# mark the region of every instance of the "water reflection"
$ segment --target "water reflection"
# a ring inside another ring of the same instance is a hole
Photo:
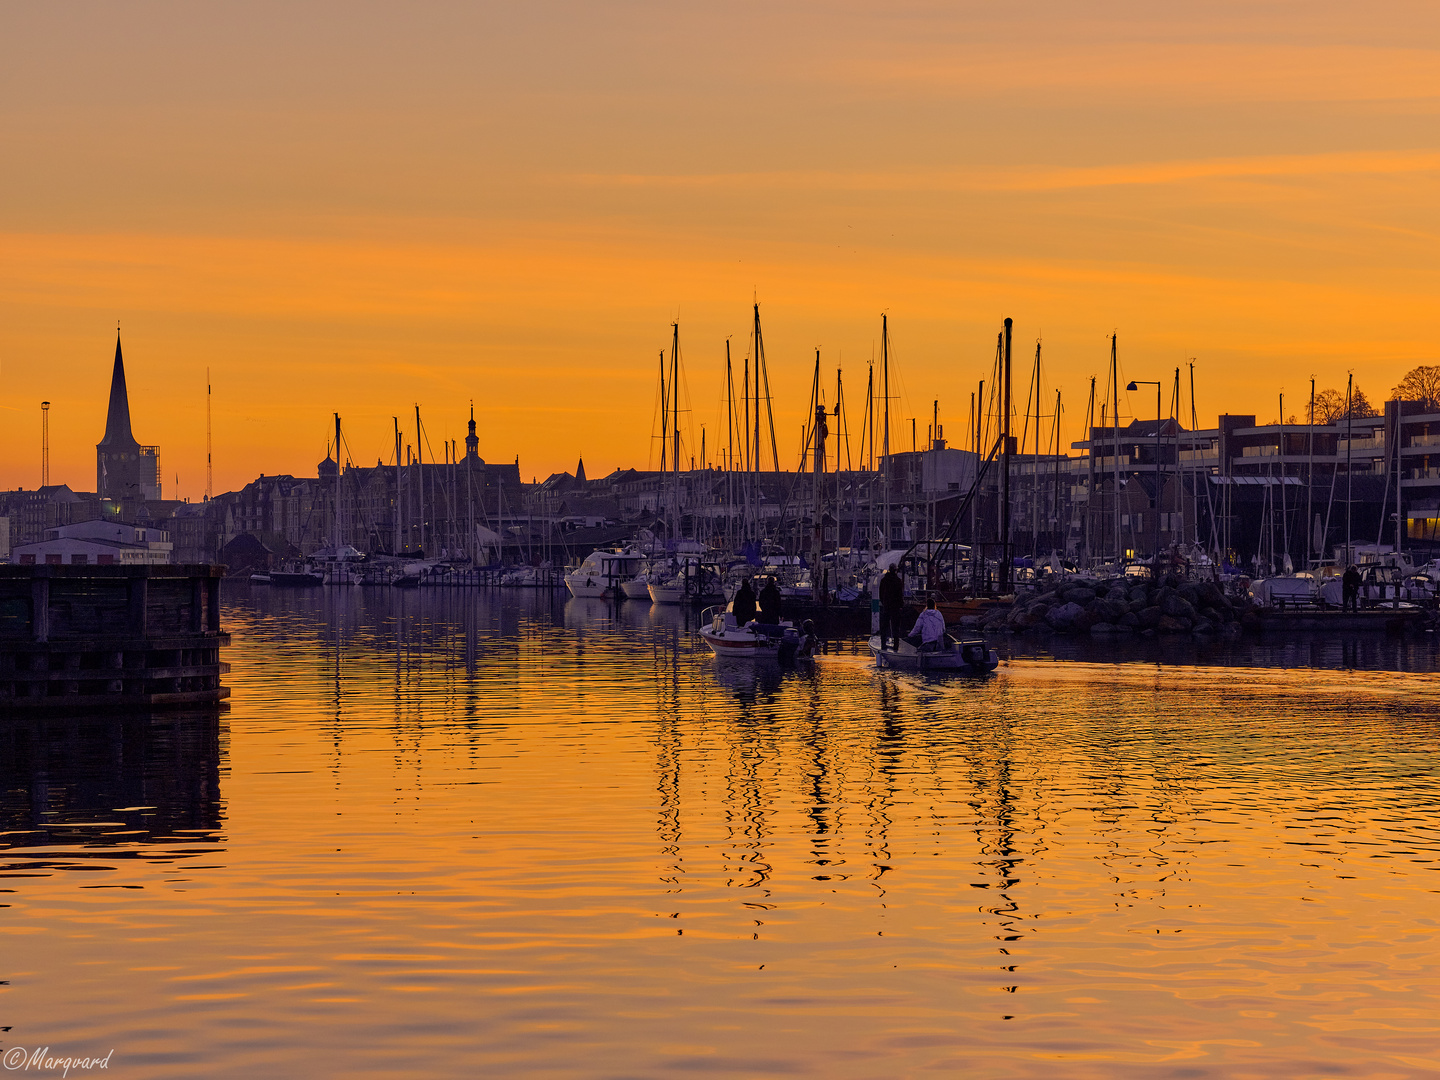
[[[6,876],[73,864],[76,858],[156,857],[157,852],[145,848],[169,845],[179,837],[190,843],[218,842],[222,811],[220,792],[223,737],[221,714],[214,709],[195,712],[165,712],[102,718],[68,716],[8,717],[0,729],[0,870]],[[59,863],[38,855],[42,850],[69,849]]]

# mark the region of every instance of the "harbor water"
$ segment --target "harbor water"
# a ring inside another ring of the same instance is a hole
[[[1440,681],[1434,638],[1154,645],[1025,641],[987,680],[881,674],[850,644],[795,670],[715,661],[696,639],[692,612],[523,591],[256,588],[225,596],[229,710],[134,717],[5,718],[0,739],[0,1050],[110,1058],[106,1075],[139,1077],[520,1076],[1412,1077],[1440,1074]]]

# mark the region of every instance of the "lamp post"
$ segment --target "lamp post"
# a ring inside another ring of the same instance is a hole
[[[1157,417],[1155,457],[1155,519],[1153,561],[1153,578],[1158,582],[1159,575],[1161,490],[1160,479],[1161,425],[1160,411],[1161,405],[1161,385],[1159,381],[1138,380],[1130,382],[1127,386],[1127,391],[1136,391],[1139,385],[1155,385],[1157,396]]]

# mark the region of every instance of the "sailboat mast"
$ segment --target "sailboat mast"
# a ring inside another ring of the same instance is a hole
[[[1116,567],[1123,561],[1120,504],[1119,498],[1120,488],[1120,440],[1119,419],[1117,342],[1118,334],[1112,333],[1111,363],[1113,446],[1113,519]]]
[[[1352,459],[1353,437],[1353,372],[1350,372],[1347,383],[1346,406],[1347,429],[1346,434],[1347,449],[1346,456],[1347,476],[1346,499],[1346,525],[1345,562],[1347,567],[1352,564]]]
[[[402,520],[402,480],[401,437],[398,425],[398,415],[392,418],[394,426],[395,452],[395,490],[392,552],[397,555],[401,552]]]
[[[1008,316],[1004,321],[1001,433],[1002,437],[1001,506],[1001,562],[998,578],[999,591],[1002,595],[1009,592],[1012,562],[1010,552],[1010,476],[1011,462],[1010,443],[1012,338],[1013,320]]]
[[[883,476],[884,512],[883,528],[884,532],[884,550],[888,550],[892,542],[891,530],[890,483],[890,399],[888,349],[888,316],[882,313],[882,387],[884,396],[883,409],[883,429],[881,467]]]
[[[341,516],[342,512],[341,489],[341,479],[343,475],[341,444],[341,420],[337,411],[334,415],[335,423],[335,456],[337,469],[336,477],[334,517],[334,536],[332,548],[332,557],[338,558],[343,534]]]
[[[419,531],[418,541],[422,557],[426,551],[426,540],[425,527],[426,523],[423,460],[423,442],[420,409],[417,402],[415,409],[417,427],[416,458],[415,462],[417,470],[418,521]]]
[[[1090,387],[1086,418],[1086,429],[1088,480],[1088,495],[1085,516],[1085,529],[1084,533],[1085,551],[1084,565],[1088,569],[1091,564],[1093,556],[1092,521],[1096,480],[1095,467],[1094,438],[1095,433],[1094,416],[1096,377],[1092,375],[1090,379]]]
[[[1307,498],[1305,524],[1306,546],[1306,570],[1310,569],[1316,554],[1313,541],[1313,492],[1315,381],[1313,374],[1310,383],[1310,394],[1308,428],[1307,467]]]

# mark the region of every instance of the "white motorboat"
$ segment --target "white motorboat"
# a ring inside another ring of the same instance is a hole
[[[675,578],[664,581],[653,581],[648,584],[647,589],[649,597],[654,604],[681,604],[687,599],[687,592],[684,578]]]
[[[625,597],[632,600],[650,600],[649,587],[649,578],[647,574],[641,573],[635,577],[620,583],[620,588]]]
[[[703,611],[699,635],[717,658],[769,659],[786,660],[793,658],[800,643],[800,637],[794,626],[788,623],[771,626],[760,625],[752,621],[743,627],[738,625],[732,612],[714,606]]]
[[[985,674],[995,669],[999,663],[998,653],[988,647],[985,641],[978,637],[955,638],[947,633],[935,649],[919,649],[904,637],[895,645],[882,649],[879,635],[870,637],[869,646],[878,666],[925,672],[954,672],[974,674]]]
[[[614,597],[620,590],[621,584],[634,578],[644,556],[636,551],[595,550],[580,565],[565,576],[565,584],[572,595],[578,598],[599,598]]]

